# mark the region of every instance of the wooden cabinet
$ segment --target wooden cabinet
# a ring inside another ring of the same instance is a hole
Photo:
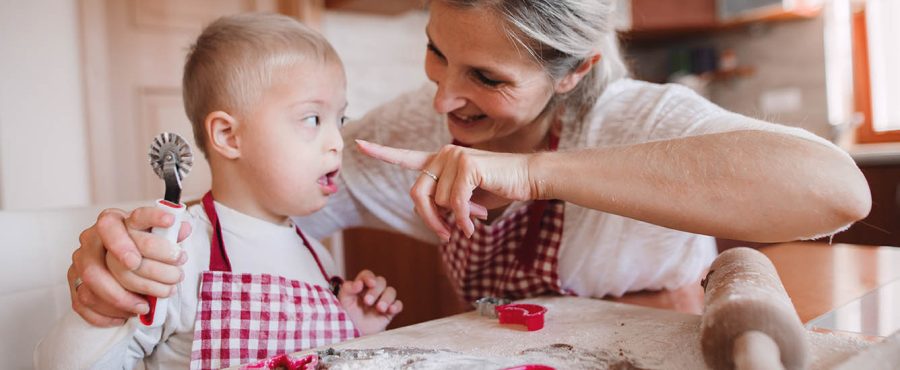
[[[717,0],[716,3],[718,21],[726,23],[730,22],[753,21],[766,20],[785,17],[794,17],[815,16],[821,8],[823,4],[823,0]]]
[[[633,31],[648,31],[713,27],[717,24],[715,0],[632,0],[631,5],[632,20],[631,25]]]
[[[818,15],[822,7],[822,0],[629,0],[621,0],[626,1],[625,5],[620,5],[620,9],[630,12],[631,20],[629,29],[622,30],[626,38],[633,40],[647,39],[651,40],[677,37],[682,35],[721,30],[752,23],[814,17]]]
[[[389,284],[397,289],[398,297],[404,304],[404,311],[393,320],[388,328],[397,328],[459,313],[473,309],[470,305],[463,302],[456,293],[447,275],[437,246],[420,242],[399,234],[371,229],[358,228],[344,231],[344,248],[346,277],[354,277],[363,269],[368,269],[386,278]]]
[[[864,219],[854,224],[850,229],[834,236],[833,242],[860,244],[900,246],[900,164],[892,164],[890,165],[860,165],[861,169],[867,180],[872,194],[872,208],[870,214]]]

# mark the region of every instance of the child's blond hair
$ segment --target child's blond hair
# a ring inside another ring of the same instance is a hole
[[[205,28],[188,53],[183,74],[183,95],[185,110],[192,125],[196,144],[200,151],[207,155],[206,140],[207,136],[204,121],[208,114],[215,111],[223,111],[230,114],[247,113],[247,109],[257,102],[266,88],[270,87],[275,74],[279,69],[292,66],[299,62],[313,60],[341,63],[334,49],[320,34],[289,17],[275,14],[247,13],[219,18]]]

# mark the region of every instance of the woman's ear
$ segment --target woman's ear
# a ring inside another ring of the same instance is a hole
[[[594,66],[601,58],[600,53],[592,55],[586,59],[571,72],[556,84],[555,92],[559,94],[567,93],[576,87],[581,80]]]
[[[208,148],[209,151],[214,151],[226,158],[231,159],[235,159],[240,157],[240,147],[237,132],[238,121],[232,116],[222,111],[215,111],[207,114],[204,124],[206,128]]]

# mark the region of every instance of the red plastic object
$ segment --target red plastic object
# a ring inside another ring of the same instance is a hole
[[[510,304],[498,306],[495,309],[499,317],[500,324],[520,324],[526,326],[528,331],[534,331],[543,328],[544,324],[544,314],[548,311],[545,307],[534,304],[527,304],[514,303]]]
[[[318,364],[318,356],[314,354],[309,355],[299,358],[294,358],[287,354],[283,354],[254,363],[243,366],[241,369],[275,369],[298,370],[315,370]]]
[[[502,370],[557,370],[554,368],[549,366],[536,364],[529,364],[525,365],[521,365],[504,369]]]

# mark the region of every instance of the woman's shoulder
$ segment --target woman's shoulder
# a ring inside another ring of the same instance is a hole
[[[353,120],[346,126],[344,135],[346,139],[363,139],[382,144],[422,150],[432,150],[439,147],[439,143],[449,142],[449,134],[444,126],[440,125],[441,116],[435,112],[432,106],[432,100],[436,92],[434,84],[427,83],[418,88],[405,93],[374,109],[358,120]]]
[[[628,78],[623,78],[608,85],[595,106],[595,110],[638,109],[651,109],[660,105],[676,101],[680,102],[691,101],[708,104],[707,100],[689,88],[682,85],[671,83],[663,84],[636,80]]]
[[[697,119],[711,114],[721,109],[685,86],[673,84],[660,84],[623,78],[608,85],[585,120],[571,134],[574,145],[592,147],[598,146],[630,144],[682,136]]]

